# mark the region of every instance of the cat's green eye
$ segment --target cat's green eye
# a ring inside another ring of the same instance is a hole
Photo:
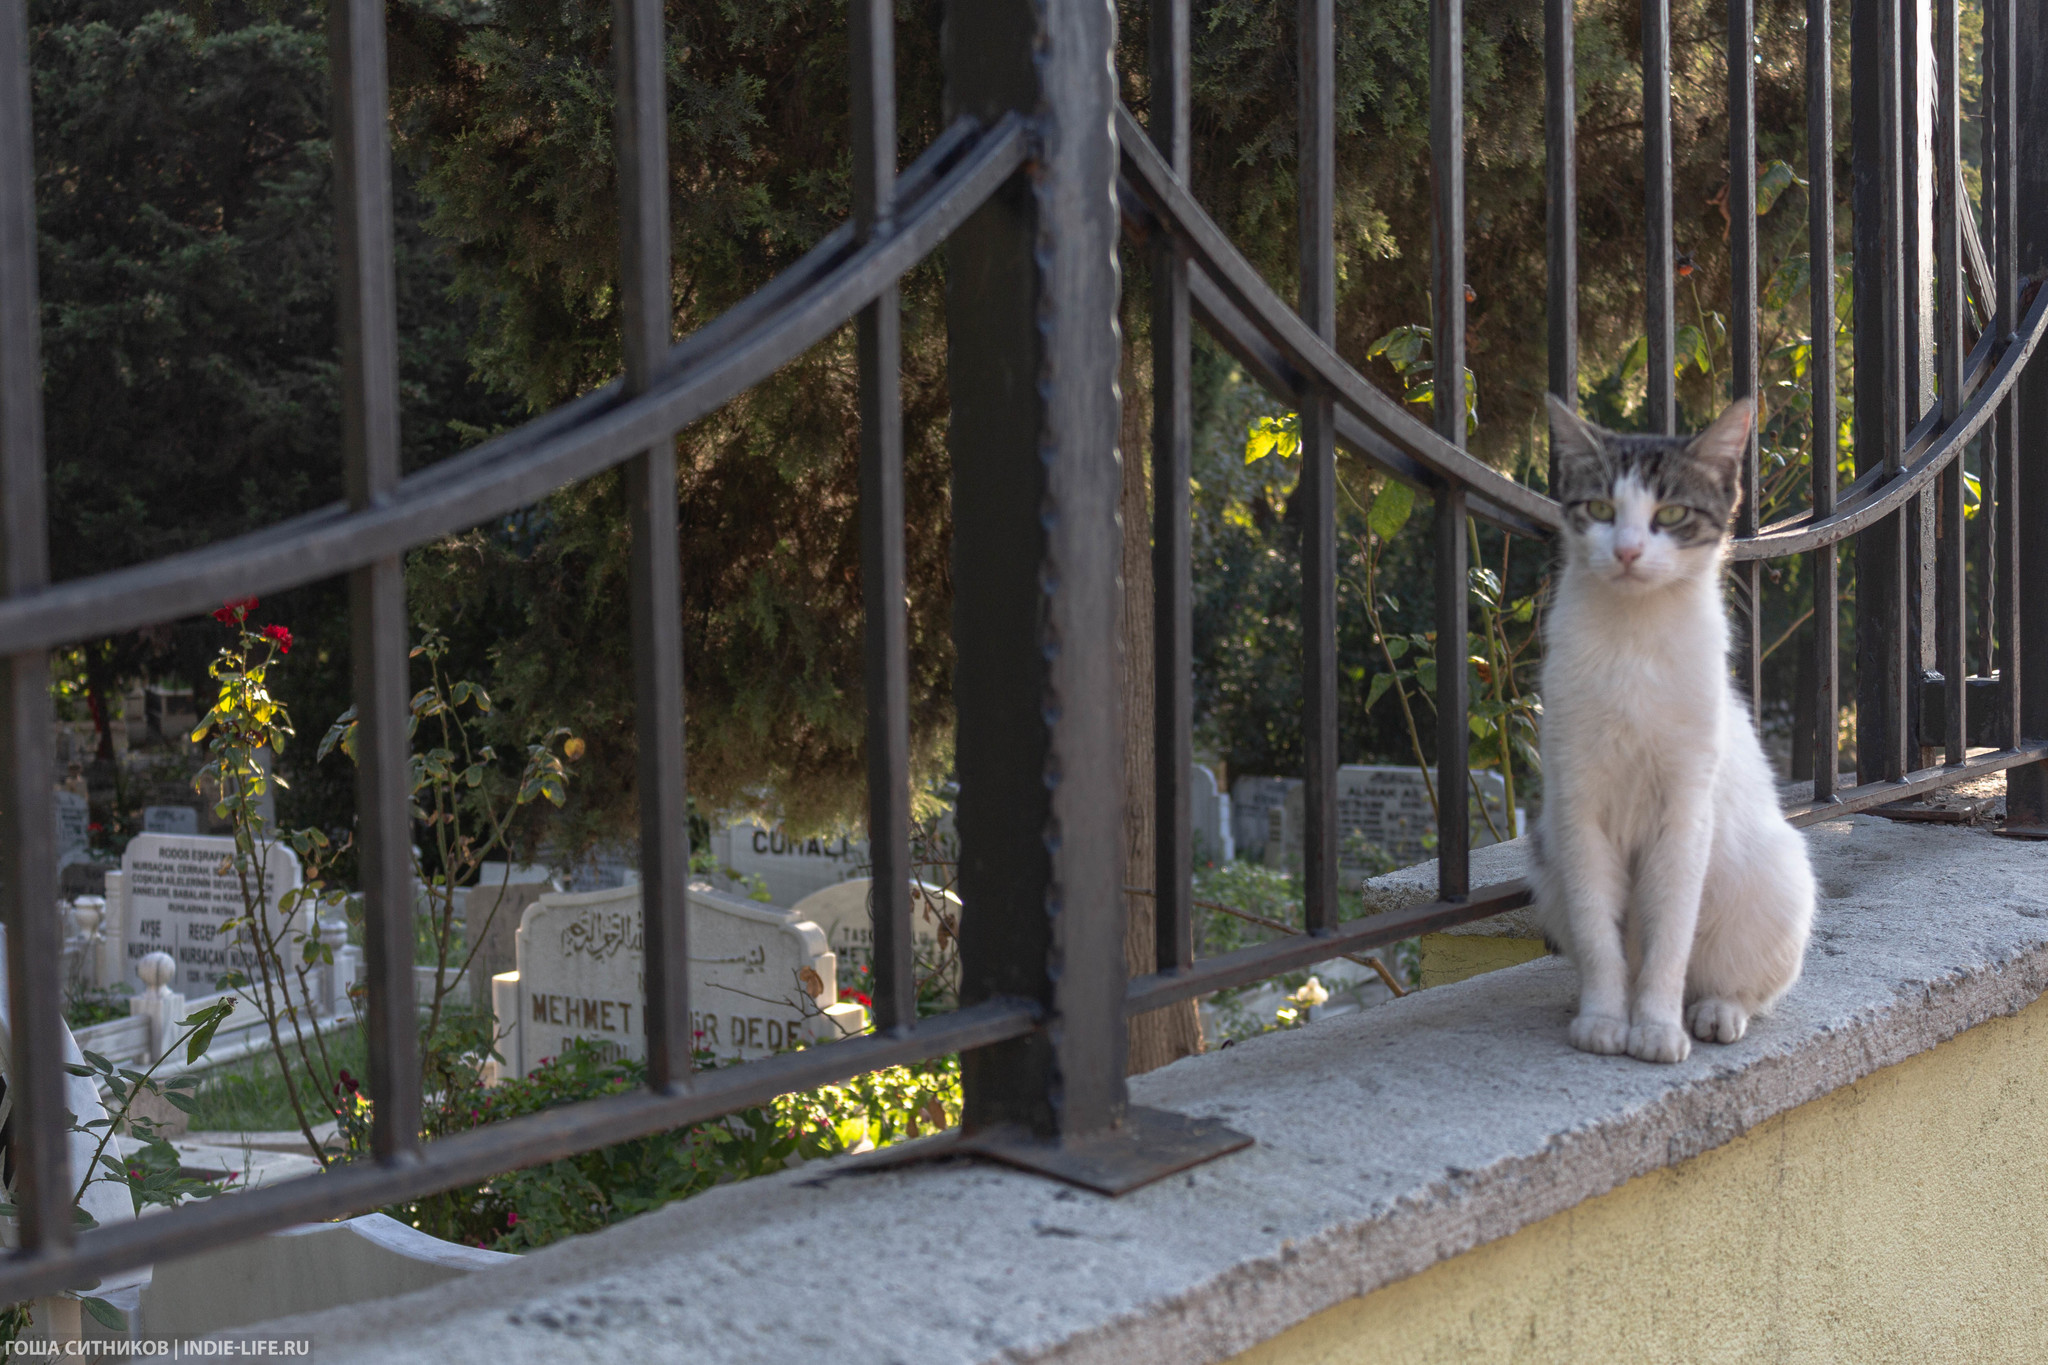
[[[1655,523],[1660,526],[1667,527],[1675,526],[1685,519],[1689,510],[1682,505],[1668,504],[1658,508],[1654,517]]]
[[[1601,522],[1612,522],[1615,517],[1615,507],[1610,501],[1596,499],[1586,503],[1585,508],[1588,515],[1595,520]]]

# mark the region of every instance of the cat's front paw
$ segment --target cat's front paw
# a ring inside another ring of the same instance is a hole
[[[1687,1010],[1687,1022],[1693,1035],[1705,1042],[1732,1043],[1741,1039],[1746,1031],[1748,1015],[1739,1004],[1723,999],[1711,998],[1697,1001]]]
[[[1569,1029],[1569,1041],[1574,1048],[1601,1055],[1618,1055],[1626,1050],[1629,1037],[1629,1026],[1625,1020],[1606,1016],[1581,1014],[1573,1019]]]
[[[1690,1041],[1683,1029],[1672,1023],[1641,1022],[1630,1027],[1627,1032],[1626,1049],[1629,1055],[1644,1061],[1667,1064],[1681,1062],[1689,1056]]]

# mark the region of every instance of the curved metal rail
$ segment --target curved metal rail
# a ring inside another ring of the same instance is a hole
[[[1910,434],[1901,470],[1887,478],[1881,465],[1866,486],[1863,479],[1852,485],[1834,511],[1817,519],[1808,514],[1766,527],[1753,536],[1736,539],[1730,557],[1738,561],[1776,558],[1839,543],[1901,508],[1908,498],[1921,494],[1983,428],[2013,388],[2048,328],[2048,289],[2037,297],[2015,335],[2007,338],[2004,354],[1994,368],[1988,363],[1994,329],[1988,330],[1973,352],[1963,388],[1972,394],[1956,420],[1943,427],[1939,408],[1930,411]]]
[[[1305,326],[1173,174],[1127,108],[1119,108],[1118,133],[1126,188],[1142,207],[1144,218],[1127,203],[1126,215],[1139,229],[1172,232],[1189,252],[1191,298],[1210,331],[1269,388],[1292,400],[1314,384],[1329,388],[1340,405],[1339,436],[1344,443],[1394,476],[1429,490],[1454,482],[1469,490],[1472,511],[1524,534],[1548,534],[1559,526],[1562,512],[1555,500],[1510,478],[1447,442],[1394,402]],[[1993,365],[1991,356],[2002,329],[1987,326],[1963,369],[1967,403],[1955,421],[1944,426],[1939,408],[1928,411],[1907,437],[1899,472],[1888,475],[1882,465],[1847,490],[1833,511],[1817,519],[1807,512],[1731,540],[1729,558],[1737,562],[1785,557],[1838,543],[1878,522],[1923,490],[1975,439],[2010,392],[2048,330],[2048,290],[2042,290]]]
[[[1283,303],[1171,171],[1126,107],[1118,106],[1118,139],[1123,171],[1148,208],[1182,244],[1222,297],[1270,348],[1308,382],[1321,386],[1372,435],[1381,439],[1439,484],[1457,484],[1479,499],[1537,525],[1556,527],[1561,513],[1553,500],[1516,482],[1473,457],[1422,424],[1347,363],[1290,308]],[[1396,467],[1391,471],[1414,478],[1413,470]]]
[[[745,301],[673,348],[652,384],[632,398],[617,380],[517,429],[405,478],[387,500],[356,512],[339,503],[202,549],[0,600],[0,654],[50,648],[92,633],[95,637],[204,611],[231,597],[279,591],[346,572],[533,503],[554,489],[613,467],[728,402],[840,328],[940,244],[1023,164],[1029,152],[1029,130],[1014,113],[985,129],[965,117],[946,131],[903,176],[901,204],[892,222],[861,244],[848,223]]]

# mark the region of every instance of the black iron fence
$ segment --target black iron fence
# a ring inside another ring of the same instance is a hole
[[[375,0],[330,5],[348,501],[221,545],[56,587],[47,583],[25,3],[0,0],[0,766],[0,847],[12,1011],[7,1057],[20,1248],[0,1269],[0,1298],[16,1299],[304,1220],[338,1216],[694,1121],[881,1066],[963,1053],[967,1144],[985,1154],[1114,1192],[1242,1144],[1230,1131],[1126,1104],[1126,1017],[1523,904],[1523,885],[1470,886],[1467,813],[1444,802],[1436,903],[1345,923],[1338,920],[1335,457],[1341,445],[1433,499],[1437,638],[1467,638],[1467,514],[1537,536],[1558,524],[1556,504],[1466,454],[1462,2],[1431,3],[1435,427],[1420,424],[1335,352],[1333,0],[1300,0],[1300,309],[1285,305],[1189,194],[1189,4],[1160,0],[1151,29],[1149,128],[1118,105],[1108,0],[951,0],[945,15],[949,126],[909,168],[897,171],[890,4],[852,0],[856,216],[743,304],[678,344],[671,338],[661,0],[615,0],[625,376],[518,429],[416,475],[400,478],[383,14]],[[344,573],[351,584],[375,1159],[135,1223],[74,1233],[62,1087],[48,655],[52,648]],[[2027,368],[2048,318],[2027,277],[2048,261],[2048,18],[2028,0],[1985,0],[1983,232],[1961,187],[1957,0],[1854,0],[1851,25],[1857,477],[1841,489],[1826,448],[1816,449],[1809,511],[1758,526],[1753,444],[1733,569],[1754,603],[1763,561],[1809,554],[1822,602],[1837,592],[1837,548],[1855,538],[1859,780],[1837,786],[1836,614],[1815,612],[1814,796],[1788,813],[1800,823],[2010,768],[2008,830],[2048,833],[2048,590],[2023,591],[2048,553],[2048,432],[2048,370]],[[405,782],[408,646],[401,555],[615,465],[629,488],[646,957],[647,1087],[421,1144]],[[858,327],[877,1027],[869,1037],[692,1075],[685,908],[687,851],[674,434],[851,321]],[[1189,349],[1196,321],[1302,417],[1306,934],[1196,961],[1190,880]],[[918,1020],[912,970],[897,280],[945,248],[954,477],[956,698],[963,967],[959,1010]],[[1117,241],[1142,238],[1152,259],[1158,799],[1157,971],[1128,981],[1123,950]],[[1643,0],[1649,421],[1675,423],[1669,3]],[[1577,393],[1571,0],[1547,0],[1550,387]],[[1729,0],[1733,389],[1753,393],[1758,373],[1753,5]],[[1812,259],[1834,256],[1831,4],[1809,0],[1806,37]],[[1812,272],[1814,430],[1835,432],[1832,275]],[[1975,441],[1991,535],[1976,538],[1980,629],[1972,639],[1962,474]],[[1435,702],[1445,718],[1467,713],[1465,670],[1440,669]],[[1439,726],[1438,771],[1468,768],[1466,726]],[[1761,658],[1753,630],[1737,669],[1756,696]]]

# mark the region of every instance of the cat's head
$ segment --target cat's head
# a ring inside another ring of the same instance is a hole
[[[1645,592],[1715,573],[1739,497],[1739,477],[1754,415],[1753,400],[1733,402],[1707,430],[1689,437],[1612,432],[1585,422],[1551,394],[1549,404],[1556,486],[1552,492],[1564,509],[1563,534],[1571,561],[1595,578],[1624,591]]]

